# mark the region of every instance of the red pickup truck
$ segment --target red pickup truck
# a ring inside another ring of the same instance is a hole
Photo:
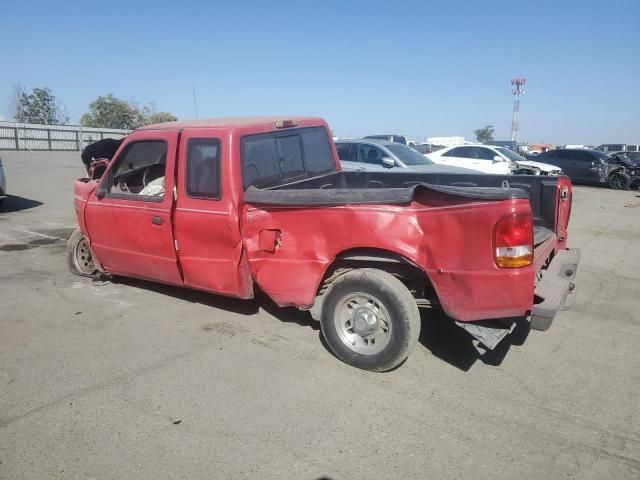
[[[79,228],[69,239],[68,260],[71,271],[81,275],[102,274],[140,278],[245,299],[252,298],[259,288],[278,305],[310,310],[334,355],[349,364],[378,372],[391,369],[403,362],[418,339],[421,320],[418,307],[440,307],[459,325],[491,349],[512,329],[515,319],[530,315],[532,328],[547,329],[557,311],[565,308],[574,291],[579,251],[566,248],[572,185],[567,177],[373,172],[343,172],[325,120],[317,118],[265,118],[257,117],[176,122],[144,127],[133,132],[124,140],[99,179],[84,178],[75,182],[75,206]]]

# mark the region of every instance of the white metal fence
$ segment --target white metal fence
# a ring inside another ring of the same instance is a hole
[[[131,131],[118,129],[89,128],[78,125],[45,125],[0,121],[0,150],[60,151],[81,150],[87,145],[104,138],[121,138],[127,135]]]

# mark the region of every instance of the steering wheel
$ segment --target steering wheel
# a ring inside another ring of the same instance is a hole
[[[119,190],[126,193],[129,193],[130,191],[127,184],[123,181],[118,181],[117,185]]]

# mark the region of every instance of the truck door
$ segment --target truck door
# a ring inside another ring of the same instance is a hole
[[[177,242],[178,256],[185,284],[198,289],[243,298],[252,297],[252,286],[248,263],[243,254],[238,209],[238,201],[233,192],[231,168],[241,168],[231,163],[230,135],[224,132],[204,128],[183,131],[180,143],[177,182],[177,201],[174,216],[174,228]]]
[[[85,210],[85,219],[92,248],[107,272],[145,278],[173,284],[182,284],[175,253],[171,222],[173,178],[177,132],[165,130],[142,130],[133,134],[132,139],[124,144],[103,177],[99,188],[92,195]]]

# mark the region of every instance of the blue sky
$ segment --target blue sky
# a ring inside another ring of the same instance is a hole
[[[196,90],[200,117],[240,115],[296,114],[324,116],[341,137],[380,133],[400,133],[419,138],[441,135],[464,135],[471,140],[474,129],[492,123],[496,128],[496,140],[509,138],[513,98],[509,79],[526,75],[529,87],[521,102],[521,139],[531,142],[573,143],[640,142],[640,1],[474,1],[470,2],[388,1],[245,1],[227,2],[205,1],[162,2],[158,1],[52,2],[1,0],[0,5],[0,29],[3,46],[0,58],[0,115],[8,117],[7,100],[12,83],[19,80],[28,88],[49,86],[76,122],[97,96],[109,93],[145,104],[151,102],[181,118],[194,118],[192,87]]]

